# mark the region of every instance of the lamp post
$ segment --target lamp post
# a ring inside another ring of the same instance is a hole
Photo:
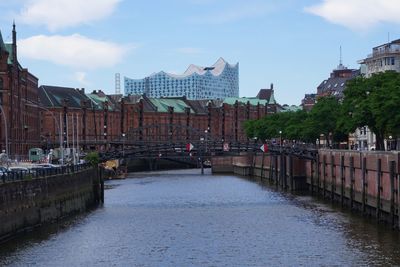
[[[391,146],[392,147],[391,143],[392,145],[392,137],[390,134],[389,138],[388,142],[389,141],[387,145],[387,149],[388,151],[392,150]]]
[[[199,157],[201,170],[201,174],[204,175],[204,171],[203,160],[202,150],[201,148],[199,149],[200,153]],[[205,137],[200,137],[200,141],[203,145],[204,138]]]
[[[280,140],[280,152],[282,152],[282,132],[283,131],[279,130]]]
[[[125,133],[122,133],[123,143],[122,152],[124,158],[125,155],[124,149],[125,143]]]

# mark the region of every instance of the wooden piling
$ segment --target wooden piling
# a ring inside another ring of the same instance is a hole
[[[320,193],[320,164],[319,155],[317,155],[317,161],[316,166],[317,164],[316,168],[317,174],[317,195],[321,194]]]
[[[323,177],[322,175],[323,179],[323,198],[325,198],[326,194],[326,155],[323,155],[322,171]]]
[[[262,155],[262,159],[261,166],[260,175],[262,181],[264,174],[264,166],[265,154],[263,151]]]
[[[341,188],[341,204],[342,208],[344,204],[345,184],[345,170],[344,161],[344,157],[345,156],[341,155],[340,162],[340,170]]]
[[[391,191],[390,200],[390,214],[391,224],[393,228],[395,224],[395,166],[396,162],[394,161],[390,161],[389,169],[390,179],[390,193]]]
[[[314,161],[312,160],[310,160],[311,170],[310,179],[311,189],[310,187],[311,191],[311,195],[315,194],[314,193]]]
[[[353,207],[354,201],[354,185],[355,181],[354,176],[355,171],[354,170],[354,158],[355,157],[351,156],[349,165],[350,165],[349,169],[350,175],[350,209],[354,208]]]
[[[364,214],[366,211],[366,184],[367,186],[366,177],[366,171],[367,173],[366,162],[367,162],[365,157],[363,157],[362,160],[362,213]]]
[[[376,217],[379,223],[380,215],[381,197],[381,166],[381,159],[377,159],[377,165],[376,172],[377,170],[376,179],[376,186],[377,192],[376,199],[377,197],[376,204]]]
[[[331,164],[330,168],[331,176],[331,200],[333,203],[335,195],[336,181],[335,172],[334,174],[335,166],[335,159],[334,155],[331,154]]]
[[[290,188],[292,192],[294,190],[294,186],[293,171],[293,157],[291,156],[289,156],[289,172]]]

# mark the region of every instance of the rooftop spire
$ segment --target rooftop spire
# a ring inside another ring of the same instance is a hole
[[[337,70],[342,70],[346,69],[343,64],[342,61],[342,47],[340,44],[340,51],[339,64],[337,68]]]

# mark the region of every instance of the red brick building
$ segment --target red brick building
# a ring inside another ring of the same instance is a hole
[[[17,56],[17,46],[15,25],[13,25],[12,36],[12,44],[5,43],[0,32],[0,104],[4,112],[0,116],[1,120],[0,127],[0,144],[1,150],[5,150],[13,157],[26,157],[27,153],[30,148],[40,146],[41,140],[39,122],[40,124],[39,110],[37,106],[38,100],[38,79],[19,64]],[[4,117],[7,122],[4,122]]]
[[[84,149],[107,149],[114,143],[124,141],[171,141],[198,140],[206,135],[211,139],[221,141],[243,141],[247,140],[244,130],[244,121],[251,119],[257,119],[276,111],[276,105],[272,92],[268,99],[250,98],[228,98],[224,100],[189,100],[185,98],[149,98],[144,95],[123,97],[119,95],[106,95],[101,91],[96,91],[86,95],[83,89],[79,89],[50,86],[42,86],[38,89],[43,112],[41,133],[46,137],[46,147],[58,147],[61,139],[64,147],[78,146]]]

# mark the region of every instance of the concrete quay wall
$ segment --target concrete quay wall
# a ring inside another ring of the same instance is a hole
[[[103,189],[102,185],[101,172],[96,168],[91,168],[72,173],[60,174],[38,179],[25,180],[6,183],[0,185],[0,242],[8,239],[24,231],[43,224],[47,222],[51,222],[74,213],[82,212],[93,206],[101,201]]]
[[[273,155],[269,154],[255,155],[251,153],[246,155],[223,157],[213,157],[212,162],[212,173],[230,172],[239,175],[260,177],[286,190],[296,191],[298,190],[307,191],[313,195],[328,199],[352,210],[388,223],[394,228],[400,228],[399,212],[400,198],[400,170],[400,152],[358,152],[343,150],[326,150],[320,149],[316,160],[303,159],[287,155]]]

